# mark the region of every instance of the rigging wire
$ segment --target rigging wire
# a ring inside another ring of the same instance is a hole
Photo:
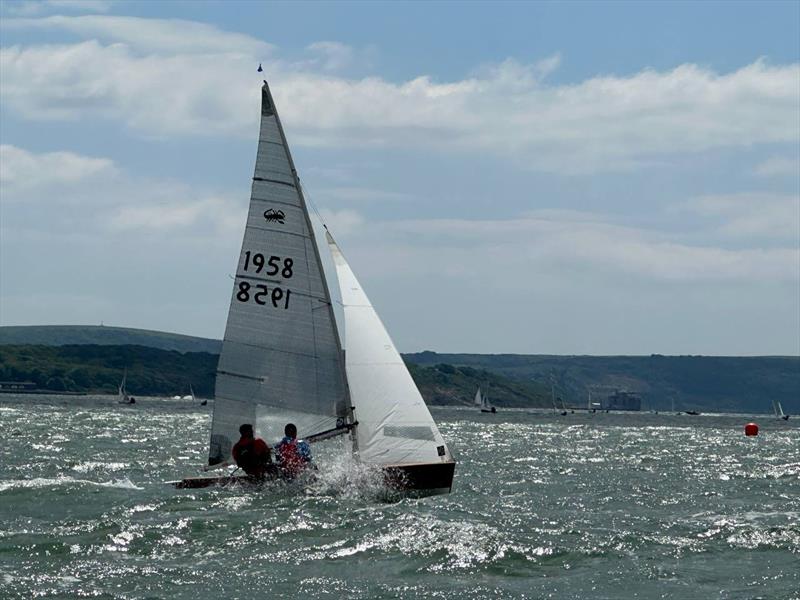
[[[326,231],[328,231],[328,227],[317,206],[310,194],[298,177],[297,179],[300,186],[301,192],[309,205],[310,205],[320,222]]]

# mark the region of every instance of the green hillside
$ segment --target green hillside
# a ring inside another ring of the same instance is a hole
[[[445,363],[460,367],[485,369],[517,381],[533,382],[545,385],[553,381],[559,394],[572,406],[586,406],[590,390],[596,397],[614,390],[625,390],[640,393],[645,407],[654,410],[669,410],[674,402],[677,410],[715,410],[761,412],[771,410],[771,400],[780,400],[786,412],[800,414],[800,357],[719,357],[697,356],[575,356],[440,354],[431,351],[406,355],[406,360],[424,366]]]
[[[170,396],[187,394],[191,383],[196,395],[203,397],[212,397],[218,355],[202,352],[190,352],[184,353],[140,346],[65,345],[61,346],[18,346],[6,345],[0,347],[0,381],[32,381],[43,390],[97,393],[116,393],[123,374],[127,370],[127,390],[133,394]]]
[[[132,394],[169,396],[187,394],[190,383],[198,397],[212,397],[218,355],[200,352],[183,353],[140,346],[65,345],[61,346],[7,345],[0,347],[0,381],[32,381],[42,390],[96,393],[115,393],[124,373],[127,372],[127,389]],[[489,386],[493,403],[499,406],[540,406],[546,399],[545,391],[535,384],[512,381],[500,375],[469,367],[456,368],[449,365],[422,367],[410,364],[409,368],[426,401],[432,405],[453,404],[471,404],[477,385]]]
[[[551,406],[550,385],[569,406],[586,407],[590,390],[596,399],[620,389],[641,394],[644,409],[670,410],[673,404],[677,410],[768,412],[773,399],[781,401],[787,413],[800,414],[800,357],[616,356],[589,356],[442,354],[423,352],[403,355],[427,402],[434,404],[470,403],[477,385],[489,385],[493,401],[500,406]],[[190,381],[198,393],[210,396],[221,341],[146,330],[97,326],[17,326],[0,328],[0,380],[19,379],[24,373],[33,373],[37,384],[58,386],[59,378],[67,390],[115,391],[124,367],[129,368],[129,384],[142,386],[136,393],[173,395],[183,393]],[[64,351],[26,350],[33,362],[20,362],[8,345],[58,346]],[[93,376],[87,380],[83,368],[92,370]]]
[[[118,327],[78,325],[46,326],[0,326],[0,345],[46,345],[51,346],[74,345],[133,345],[185,352],[203,352],[218,354],[221,349],[221,341],[212,339],[148,330]]]

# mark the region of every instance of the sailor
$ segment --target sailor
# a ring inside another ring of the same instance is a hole
[[[239,441],[235,444],[232,450],[233,457],[239,467],[244,470],[247,475],[255,477],[263,477],[268,469],[271,462],[271,454],[269,446],[260,438],[255,438],[252,424],[242,424],[239,429],[241,437]]]
[[[285,436],[275,447],[276,461],[278,466],[281,470],[284,477],[288,479],[292,479],[296,477],[306,469],[311,462],[311,451],[308,443],[302,440],[297,440],[297,429],[294,424],[288,423],[284,430]]]

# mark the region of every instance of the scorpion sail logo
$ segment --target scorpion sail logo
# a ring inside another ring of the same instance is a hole
[[[285,214],[282,210],[268,209],[263,213],[264,219],[268,222],[277,222],[284,225]]]

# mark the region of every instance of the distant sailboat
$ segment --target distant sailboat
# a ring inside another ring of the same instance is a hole
[[[487,388],[487,394],[483,395],[479,386],[475,396],[475,405],[484,413],[495,413],[497,412],[495,407],[490,404],[488,397],[488,385]]]
[[[450,492],[456,464],[420,393],[382,323],[329,231],[326,235],[341,290],[346,340],[339,333],[327,280],[307,206],[267,81],[262,88],[261,127],[249,212],[218,367],[208,463],[211,467],[231,464],[231,450],[241,424],[252,423],[258,436],[272,442],[282,438],[284,425],[292,422],[309,444],[349,435],[349,444],[329,446],[335,452],[349,451],[360,463],[381,469],[389,486],[424,495]],[[189,478],[175,483],[176,487],[202,487],[227,483],[238,478]]]
[[[555,386],[553,382],[551,382],[551,399],[554,413],[559,412],[561,416],[565,416],[568,414],[562,398],[557,398],[555,391]],[[560,411],[557,406],[557,399],[561,401],[562,407]]]
[[[773,408],[776,418],[783,420],[789,420],[790,415],[784,413],[781,403],[776,400],[772,401]]]
[[[135,398],[129,395],[126,389],[127,370],[124,370],[123,378],[118,388],[118,403],[123,404],[135,404]]]

